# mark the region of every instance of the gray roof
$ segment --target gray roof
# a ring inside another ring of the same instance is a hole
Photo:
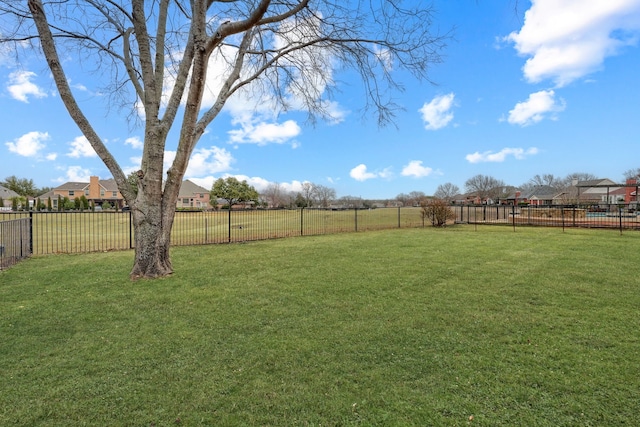
[[[186,180],[182,182],[179,192],[179,197],[184,197],[199,193],[209,193],[209,190],[205,189],[205,188],[198,185],[189,180]]]
[[[3,199],[9,199],[15,197],[19,197],[19,194],[18,194],[11,190],[6,188],[7,187],[0,186],[0,197]]]

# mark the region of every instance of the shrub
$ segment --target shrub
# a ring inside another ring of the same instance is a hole
[[[430,220],[432,225],[440,227],[445,226],[448,220],[455,220],[455,214],[450,207],[448,202],[442,199],[430,199],[421,201],[421,217],[424,223],[425,220]]]

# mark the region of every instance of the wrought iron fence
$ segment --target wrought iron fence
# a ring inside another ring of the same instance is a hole
[[[640,230],[640,212],[636,203],[625,204],[569,205],[535,205],[524,206],[502,205],[469,205],[453,206],[456,216],[456,222],[474,224],[488,224],[520,226],[536,226],[574,228],[604,228],[624,230],[629,229]]]
[[[30,218],[21,218],[4,221],[0,221],[0,270],[5,269],[15,264],[21,260],[30,256],[32,252],[32,223]]]
[[[170,243],[176,246],[225,243],[336,233],[423,226],[419,208],[390,208],[333,210],[329,209],[265,209],[205,211],[176,211]],[[89,212],[72,212],[0,212],[0,220],[26,218],[32,221],[33,254],[76,253],[131,249],[135,246],[131,212]]]
[[[265,209],[205,211],[176,211],[171,239],[172,245],[180,246],[237,242],[290,237],[399,228],[414,228],[432,224],[430,219],[422,216],[419,207],[355,209],[334,210],[328,209]],[[4,238],[17,232],[4,231],[0,235],[0,244],[5,246],[3,253],[3,265],[8,262],[9,257],[19,259],[18,253],[27,254],[77,253],[132,249],[134,245],[134,231],[130,212],[0,212],[0,220],[9,220],[6,224],[20,224],[10,226],[19,229],[18,237]],[[596,228],[640,229],[640,213],[633,205],[561,206],[451,205],[457,223],[504,225],[516,227],[523,226],[580,227]],[[11,242],[21,240],[20,247]]]

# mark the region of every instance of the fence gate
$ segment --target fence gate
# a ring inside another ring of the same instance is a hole
[[[32,254],[31,227],[31,218],[22,218],[5,221],[0,221],[0,270],[5,269],[28,257]]]

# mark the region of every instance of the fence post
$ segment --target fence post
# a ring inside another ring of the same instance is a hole
[[[515,202],[514,205],[512,207],[512,219],[514,233],[516,230],[515,213]]]
[[[33,211],[30,211],[29,214],[29,254],[33,254]]]
[[[358,231],[358,208],[353,208],[353,210],[355,213],[355,231]]]
[[[303,218],[304,216],[303,214],[304,210],[304,206],[302,206],[300,210],[300,235],[303,236],[304,234],[303,228],[304,224]]]
[[[228,212],[228,242],[231,243],[231,203],[229,203]]]
[[[133,235],[132,216],[132,212],[130,209],[129,214],[129,248],[132,249],[133,249]]]
[[[400,212],[401,207],[399,205],[398,207],[398,213],[397,217],[398,223],[398,228],[401,228],[401,210]]]

